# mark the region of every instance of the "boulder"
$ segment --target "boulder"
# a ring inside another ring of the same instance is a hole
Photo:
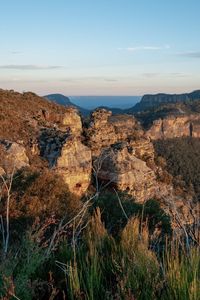
[[[98,174],[98,179],[108,182],[115,185],[117,189],[127,192],[133,196],[137,202],[143,202],[148,199],[154,196],[156,192],[157,185],[156,184],[156,176],[153,170],[147,166],[146,162],[136,157],[134,151],[130,152],[128,147],[124,144],[113,145],[110,149],[105,150],[102,155],[98,159],[102,159],[101,168]]]
[[[2,151],[1,166],[5,171],[7,173],[11,173],[25,167],[28,167],[29,165],[29,159],[26,153],[26,150],[22,143],[22,141],[20,144],[15,142],[13,142],[6,140],[1,140],[0,142]]]

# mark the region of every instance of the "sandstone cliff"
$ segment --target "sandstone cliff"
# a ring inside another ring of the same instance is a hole
[[[150,128],[147,132],[146,134],[153,140],[165,138],[167,139],[170,138],[174,138],[186,136],[195,137],[200,137],[200,115],[198,114],[191,114],[193,115],[174,116],[170,116],[166,118],[162,119],[155,120]]]
[[[17,170],[35,164],[36,159],[40,159],[43,168],[49,167],[63,178],[71,192],[80,197],[86,193],[92,181],[92,174],[98,162],[97,179],[106,183],[130,194],[139,202],[143,202],[151,198],[166,199],[177,200],[172,184],[160,181],[162,174],[162,169],[156,165],[154,158],[154,148],[151,140],[162,138],[180,137],[185,135],[199,137],[200,129],[199,116],[194,114],[189,116],[173,116],[155,121],[151,128],[145,133],[138,121],[131,115],[115,115],[104,109],[98,109],[92,113],[88,126],[83,129],[82,120],[76,109],[72,108],[64,108],[49,102],[31,93],[20,94],[12,91],[0,91],[0,135],[1,141],[0,154],[0,175],[8,171],[8,165],[11,169],[15,165]],[[180,196],[178,202],[183,203]]]
[[[1,174],[10,172],[14,169],[17,170],[29,166],[29,163],[34,166],[41,157],[40,167],[46,167],[45,161],[47,161],[50,168],[52,168],[61,175],[68,186],[69,190],[76,195],[81,196],[85,193],[90,183],[92,166],[91,165],[91,151],[81,142],[82,126],[82,120],[77,110],[71,107],[65,108],[47,101],[32,93],[26,93],[22,94],[12,91],[6,91],[0,90],[0,136],[1,140],[0,149],[0,170]]]
[[[139,134],[142,135],[143,133],[137,121],[133,116],[125,115],[118,115],[112,116],[112,112],[104,109],[98,109],[92,113],[90,121],[89,127],[86,132],[87,139],[89,147],[92,149],[93,156],[100,154],[102,149],[108,147],[113,144],[119,142],[125,141]]]
[[[48,161],[50,167],[63,178],[64,182],[68,185],[69,191],[77,196],[83,196],[86,192],[89,186],[91,179],[92,164],[91,151],[88,147],[84,145],[81,141],[80,135],[73,134],[73,131],[77,133],[76,129],[77,123],[75,122],[73,127],[73,123],[71,123],[70,130],[64,131],[53,129],[43,129],[39,138],[39,147],[41,156]],[[71,120],[76,120],[76,115]]]
[[[158,107],[159,105],[166,104],[175,103],[179,103],[187,101],[193,101],[200,100],[200,90],[197,90],[190,93],[178,94],[169,94],[161,93],[153,95],[149,94],[143,96],[140,102],[130,109],[128,111],[136,112],[143,111],[150,109],[154,107]]]
[[[107,111],[103,109],[99,109],[92,114],[91,117],[90,125],[87,132],[87,142],[92,151],[95,170],[96,169],[99,180],[109,183],[122,191],[126,191],[134,197],[137,202],[142,202],[155,196],[162,197],[169,190],[161,186],[157,179],[159,170],[154,161],[154,148],[149,137],[145,136],[144,132],[141,128],[140,124],[132,116],[124,115],[120,115],[112,116],[111,112]]]
[[[101,156],[102,162],[101,169],[99,170],[98,177],[99,179],[110,183],[115,185],[118,190],[125,191],[133,196],[137,201],[142,202],[154,196],[157,188],[156,177],[155,172],[149,167],[148,167],[146,162],[136,157],[135,153],[135,149],[131,148],[129,144],[123,143],[119,143],[111,146],[108,150],[104,150]]]
[[[0,160],[1,168],[0,173],[1,175],[5,173],[10,174],[19,170],[22,168],[30,166],[29,165],[29,160],[27,156],[25,147],[22,144],[5,140],[0,140]]]

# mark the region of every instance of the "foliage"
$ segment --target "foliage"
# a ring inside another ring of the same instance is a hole
[[[179,138],[155,141],[154,144],[157,155],[165,158],[166,162],[166,168],[168,172],[172,174],[175,178],[174,177],[174,182],[176,186],[181,185],[186,188],[192,187],[198,198],[200,195],[200,138],[194,138],[186,137],[184,138]]]
[[[32,240],[31,236],[27,235],[22,241],[22,243],[19,249],[12,248],[7,257],[1,261],[0,269],[2,276],[0,279],[1,283],[0,288],[0,297],[7,295],[8,299],[12,299],[12,295],[17,295],[18,298],[23,299],[32,299],[34,290],[31,288],[32,281],[37,279],[39,273],[38,271],[42,266],[45,260],[45,257],[43,249],[39,247],[37,243]]]
[[[191,248],[187,256],[183,251],[179,253],[177,244],[173,249],[171,245],[168,245],[165,254],[163,262],[163,266],[167,285],[166,283],[165,299],[184,300],[195,300],[199,299],[200,291],[200,253],[199,248]]]
[[[129,195],[122,193],[118,195],[121,200],[121,203],[128,218],[132,216],[138,216],[142,217],[144,221],[148,220],[149,228],[152,233],[155,229],[157,227],[161,228],[163,234],[169,234],[171,231],[170,218],[164,212],[160,207],[159,202],[153,199],[147,201],[143,204],[136,203]],[[94,208],[99,207],[101,211],[103,221],[105,225],[109,232],[115,235],[126,225],[127,219],[122,210],[119,202],[116,196],[113,192],[108,192],[108,191],[101,194],[96,200],[94,204]]]

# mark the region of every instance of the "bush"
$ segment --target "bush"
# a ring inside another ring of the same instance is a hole
[[[11,206],[11,211],[13,211],[13,214],[17,215],[17,210],[19,215],[23,216],[32,217],[41,217],[44,219],[51,215],[56,215],[58,218],[64,215],[69,218],[73,217],[75,213],[79,210],[81,206],[81,202],[79,199],[69,192],[68,187],[60,176],[49,170],[45,170],[41,173],[34,172],[29,170],[25,170],[15,176],[13,183],[13,191],[15,194],[12,202],[13,210]]]
[[[148,221],[150,233],[153,233],[156,228],[160,230],[163,236],[166,234],[171,234],[171,227],[170,218],[160,207],[159,202],[153,199],[149,200],[143,204],[136,203],[133,198],[128,195],[123,193],[119,194],[120,199],[124,210],[128,218],[132,216],[138,216],[142,218],[144,222]],[[106,192],[100,195],[96,200],[94,204],[94,208],[99,207],[101,211],[103,221],[108,231],[114,235],[116,235],[123,229],[127,222],[127,219],[123,212],[116,195],[110,192]]]

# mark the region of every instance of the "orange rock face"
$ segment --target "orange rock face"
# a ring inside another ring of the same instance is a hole
[[[146,134],[153,140],[165,138],[174,138],[187,136],[196,137],[200,137],[200,116],[198,115],[187,115],[189,116],[183,115],[185,116],[171,116],[164,119],[159,119],[154,121],[153,124]]]

